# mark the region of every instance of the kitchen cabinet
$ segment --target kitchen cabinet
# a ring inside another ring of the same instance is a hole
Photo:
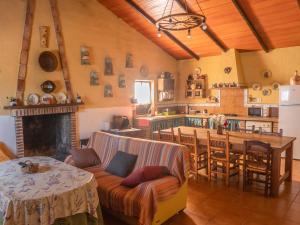
[[[175,81],[175,79],[171,78],[170,78],[158,78],[158,101],[161,102],[174,100]]]

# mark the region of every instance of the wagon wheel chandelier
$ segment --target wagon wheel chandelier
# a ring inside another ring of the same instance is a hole
[[[200,14],[192,12],[189,12],[189,8],[187,4],[187,0],[184,0],[185,13],[174,13],[172,12],[174,3],[175,0],[167,0],[167,2],[162,15],[161,18],[156,21],[156,26],[158,30],[157,36],[161,38],[161,31],[178,31],[187,30],[188,32],[186,37],[191,38],[191,29],[198,27],[199,27],[203,30],[206,30],[207,28],[206,22],[206,18],[202,10],[198,1],[199,0],[196,0],[197,5],[201,13]],[[170,2],[170,7],[169,5]]]

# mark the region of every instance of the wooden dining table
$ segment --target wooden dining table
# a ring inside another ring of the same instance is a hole
[[[276,197],[279,193],[279,188],[281,184],[285,181],[291,181],[292,177],[293,169],[292,171],[293,163],[293,142],[297,139],[294,137],[265,135],[249,133],[233,132],[229,132],[230,138],[230,142],[233,146],[234,150],[242,153],[244,148],[244,141],[254,140],[263,142],[270,143],[272,150],[273,148],[272,161],[272,178],[271,195]],[[225,135],[218,135],[216,130],[211,129],[199,128],[183,126],[178,127],[174,128],[174,134],[177,139],[178,135],[178,128],[180,128],[183,134],[193,135],[194,130],[198,131],[197,132],[197,136],[201,145],[207,145],[207,131],[209,131],[212,137],[220,138],[224,138]],[[281,156],[284,151],[285,153],[285,165],[284,172],[285,173],[281,174]],[[171,129],[164,129],[166,130],[161,130],[161,132],[171,132]]]

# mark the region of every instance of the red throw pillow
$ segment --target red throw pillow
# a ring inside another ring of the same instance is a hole
[[[169,171],[167,167],[163,166],[146,166],[146,167],[138,169],[134,171],[122,181],[121,185],[123,185],[129,187],[135,187],[140,184],[144,182],[153,180],[161,178],[165,176],[169,175]]]

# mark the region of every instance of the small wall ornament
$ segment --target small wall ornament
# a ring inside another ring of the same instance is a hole
[[[110,84],[106,84],[104,87],[104,97],[113,97],[112,86]]]
[[[230,74],[230,73],[232,69],[232,67],[228,67],[230,66],[224,68],[224,73],[226,74]]]
[[[143,77],[148,77],[149,71],[148,67],[146,65],[142,65],[140,69],[140,75]]]
[[[98,72],[93,70],[93,71],[90,72],[90,85],[93,86],[98,86],[99,84],[99,77]]]
[[[40,46],[43,48],[48,48],[49,42],[49,33],[50,29],[49,26],[41,26],[39,27],[40,39]]]
[[[89,65],[91,64],[90,59],[90,48],[86,46],[82,45],[80,48],[81,60],[81,65]]]
[[[120,75],[119,76],[118,82],[119,88],[126,88],[126,84],[125,75],[122,74]]]
[[[113,68],[112,59],[109,57],[105,57],[104,62],[104,75],[113,75]]]
[[[125,68],[133,68],[133,55],[131,53],[127,53],[126,55]]]

